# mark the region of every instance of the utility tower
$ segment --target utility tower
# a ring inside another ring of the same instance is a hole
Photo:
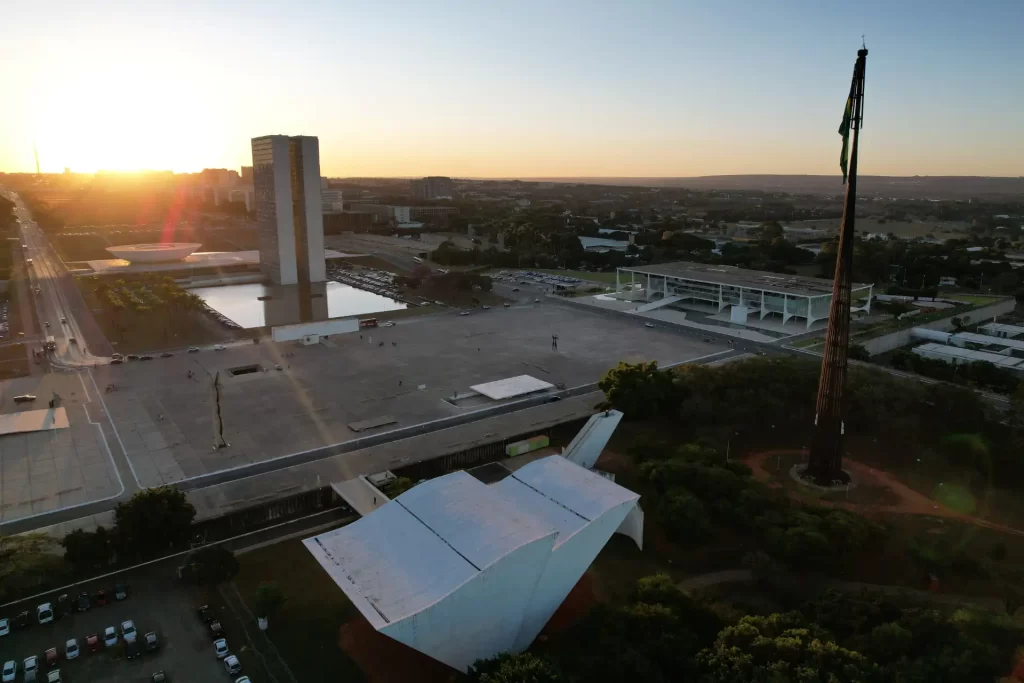
[[[840,132],[843,136],[843,148],[840,164],[846,180],[848,141],[852,134],[852,144],[849,155],[849,173],[840,233],[829,318],[821,367],[814,426],[808,462],[804,475],[820,485],[830,485],[836,482],[848,482],[848,477],[842,468],[845,434],[847,359],[850,323],[853,244],[854,238],[859,132],[862,127],[863,103],[867,48],[858,49],[849,95]]]

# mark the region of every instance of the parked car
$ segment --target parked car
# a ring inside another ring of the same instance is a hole
[[[98,634],[91,634],[85,637],[85,643],[86,647],[89,652],[96,652],[100,650],[100,639]]]
[[[51,603],[46,603],[38,604],[36,613],[37,617],[37,623],[42,624],[53,622],[54,616]]]
[[[197,608],[197,613],[199,617],[204,623],[208,624],[216,619],[213,613],[209,606],[204,604]]]
[[[140,360],[144,361],[153,360],[153,356],[151,355],[146,354],[140,356]]]
[[[188,351],[186,352],[191,353],[197,353],[201,350],[197,347],[189,347]]]
[[[230,654],[228,645],[226,639],[221,638],[213,642],[215,653],[218,659],[222,659]]]
[[[104,606],[108,604],[109,600],[107,592],[103,589],[100,589],[94,594],[93,599],[97,606]]]
[[[156,633],[151,631],[146,633],[144,636],[144,645],[147,652],[154,652],[159,649],[159,641]]]
[[[29,394],[15,396],[13,399],[15,403],[23,403],[32,402],[36,400],[36,396]]]
[[[132,641],[136,639],[137,633],[133,620],[127,620],[121,623],[121,632],[120,634],[123,640],[128,641]]]
[[[11,683],[15,680],[17,672],[17,664],[13,659],[4,663],[2,671],[2,679],[3,683]]]
[[[71,615],[73,611],[73,607],[68,594],[64,593],[59,596],[57,602],[57,612],[61,617],[65,617]]]
[[[8,635],[10,631],[10,620],[6,618],[2,618],[0,621],[0,637]]]
[[[27,610],[19,613],[15,616],[12,622],[16,628],[23,628],[27,627],[31,624],[29,612]]]
[[[169,352],[164,352],[160,354],[161,359],[162,358],[168,358],[173,357],[174,354]]]
[[[225,669],[230,676],[241,672],[241,663],[235,655],[229,655],[222,661]]]
[[[107,626],[104,631],[103,638],[105,647],[112,647],[116,645],[119,638],[116,629],[112,626]]]
[[[110,364],[122,364],[123,360],[119,358],[115,358],[110,361]]]
[[[44,653],[44,658],[48,668],[51,668],[55,666],[58,660],[58,652],[56,648],[48,648]]]
[[[152,683],[165,683],[169,680],[166,675],[163,671],[157,671],[152,675],[151,679]]]
[[[79,647],[77,639],[73,638],[66,641],[65,648],[65,656],[67,660],[71,660],[77,658],[80,653]]]
[[[139,356],[136,354],[128,354],[126,358],[126,359],[130,361],[134,361],[139,360]]]
[[[128,596],[128,587],[124,583],[115,584],[114,591],[114,596],[117,601],[125,600]]]
[[[236,679],[235,679],[234,683],[251,683],[250,677],[246,676],[242,676]]]
[[[226,349],[227,348],[223,345],[219,344],[215,344],[213,347],[214,351],[222,351]]]
[[[59,669],[53,669],[47,673],[47,683],[62,683],[61,673]]]
[[[211,637],[215,639],[224,637],[226,635],[224,630],[221,624],[217,619],[209,623],[209,629]]]
[[[127,659],[132,659],[138,657],[141,652],[138,642],[134,639],[125,641],[125,654]]]
[[[39,661],[37,656],[31,656],[23,660],[23,680],[27,682],[36,680],[37,674],[39,667]]]
[[[117,360],[123,360],[123,355],[115,352],[111,356],[112,359]]]
[[[78,596],[76,603],[76,609],[80,612],[86,612],[92,607],[91,599],[88,593],[83,591]]]

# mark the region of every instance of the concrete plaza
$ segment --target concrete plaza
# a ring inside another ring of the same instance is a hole
[[[398,421],[383,429],[398,428],[461,414],[484,406],[478,401],[451,401],[452,395],[468,393],[470,385],[526,374],[566,388],[594,382],[619,360],[679,362],[725,349],[678,333],[651,329],[607,316],[555,304],[484,310],[462,317],[455,312],[398,321],[395,327],[368,329],[361,333],[334,337],[321,345],[306,347],[295,344],[241,344],[222,351],[209,351],[99,368],[95,371],[100,387],[114,383],[116,390],[103,396],[141,487],[175,482],[368,435],[376,430],[353,432],[348,423],[392,416]],[[213,377],[220,373],[221,413],[218,419],[213,402]],[[222,420],[227,448],[214,449],[215,421]],[[256,372],[233,375],[228,370],[258,365]],[[558,335],[558,351],[552,349],[552,335]]]

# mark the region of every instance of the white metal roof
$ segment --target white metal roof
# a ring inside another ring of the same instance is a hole
[[[471,386],[471,389],[493,400],[500,400],[554,388],[552,384],[527,375],[518,376]]]
[[[625,502],[638,500],[640,496],[555,454],[526,465],[498,483],[489,486],[462,471],[424,482],[350,525],[304,540],[304,544],[367,619],[378,628],[426,609],[511,552],[531,542],[552,535],[555,546],[600,515]]]
[[[979,326],[979,330],[991,333],[1001,333],[1010,338],[1016,337],[1024,335],[1024,326],[1011,325],[1000,323],[989,323],[984,325]]]
[[[1024,359],[989,352],[973,350],[954,346],[934,343],[929,343],[915,347],[913,351],[921,355],[948,358],[955,362],[965,362],[986,361],[1003,368],[1012,369],[1020,368],[1024,363]]]
[[[1024,350],[1024,340],[1013,339],[981,334],[966,332],[953,334],[954,339],[961,339],[967,342],[981,345],[996,346],[1018,350]]]

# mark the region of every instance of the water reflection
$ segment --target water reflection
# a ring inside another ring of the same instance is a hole
[[[212,308],[244,328],[252,328],[285,325],[357,315],[363,315],[405,309],[407,304],[378,294],[335,282],[308,285],[272,286],[261,284],[246,284],[196,288],[189,291],[199,296]]]

